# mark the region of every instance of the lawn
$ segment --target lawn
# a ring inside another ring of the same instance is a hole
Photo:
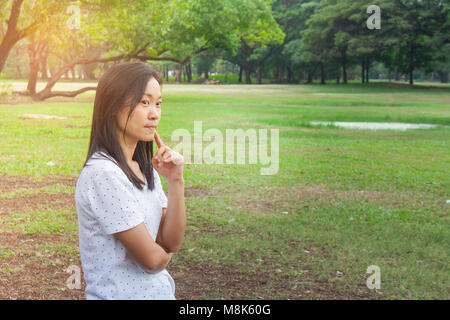
[[[167,145],[176,145],[170,140],[173,130],[184,128],[193,133],[194,121],[201,121],[203,129],[216,128],[225,134],[226,129],[279,129],[279,171],[273,175],[261,175],[259,164],[221,164],[191,163],[185,166],[187,225],[185,242],[168,267],[175,280],[177,299],[450,299],[449,262],[450,155],[450,87],[433,88],[374,83],[366,86],[360,84],[338,85],[164,85],[162,117],[158,132]],[[40,103],[20,102],[0,107],[0,299],[83,299],[83,290],[68,289],[66,269],[71,265],[81,266],[78,249],[77,216],[73,197],[76,181],[87,153],[94,97],[92,91],[74,99],[55,99]],[[402,131],[384,130],[379,131],[342,129],[337,127],[310,125],[310,121],[404,122],[438,124],[437,128]],[[380,267],[381,289],[368,289],[366,269],[372,265]],[[25,114],[40,114],[60,116],[67,119],[28,119]],[[69,84],[74,88],[85,84]],[[163,187],[167,193],[167,185],[163,179]]]

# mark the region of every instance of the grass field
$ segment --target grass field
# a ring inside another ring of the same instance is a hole
[[[186,164],[185,169],[187,226],[185,242],[168,267],[175,280],[177,299],[450,299],[449,263],[450,135],[450,88],[411,88],[400,85],[375,83],[370,85],[262,85],[167,85],[163,86],[163,113],[158,132],[170,147],[171,132],[182,127],[193,133],[194,121],[202,121],[203,129],[216,128],[224,133],[227,128],[279,129],[279,172],[274,175],[260,175],[260,165]],[[73,195],[76,182],[87,152],[94,94],[90,92],[71,100],[55,98],[42,103],[20,102],[0,107],[0,299],[83,299],[84,291],[66,288],[67,266],[79,264],[77,217]],[[405,131],[384,130],[380,131],[342,129],[330,126],[312,126],[308,121],[353,121],[427,123],[441,125],[436,128]],[[381,289],[371,290],[366,286],[367,267],[378,265],[381,273]],[[68,119],[32,119],[22,116],[29,113],[62,116]],[[66,84],[71,87],[85,84]]]

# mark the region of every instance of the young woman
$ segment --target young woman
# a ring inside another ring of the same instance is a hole
[[[130,62],[116,65],[107,70],[98,83],[95,99],[91,132],[88,154],[76,184],[75,198],[78,215],[80,252],[83,272],[86,283],[86,299],[174,299],[175,286],[172,278],[166,269],[171,257],[183,244],[186,221],[184,199],[183,156],[166,146],[156,132],[161,116],[161,76],[147,64]],[[159,175],[166,179],[168,187],[168,200],[163,190]],[[153,140],[157,145],[157,152],[153,156]]]

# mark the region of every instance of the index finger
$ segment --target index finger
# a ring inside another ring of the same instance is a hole
[[[164,144],[160,137],[159,136],[155,130],[154,138],[159,149],[160,148],[164,145]]]

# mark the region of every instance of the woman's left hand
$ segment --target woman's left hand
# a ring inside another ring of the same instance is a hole
[[[160,174],[169,182],[182,181],[183,179],[183,175],[184,159],[182,155],[166,146],[163,142],[155,130],[154,139],[155,143],[156,142],[158,149],[157,153],[153,156],[152,160],[152,164],[156,171]]]

